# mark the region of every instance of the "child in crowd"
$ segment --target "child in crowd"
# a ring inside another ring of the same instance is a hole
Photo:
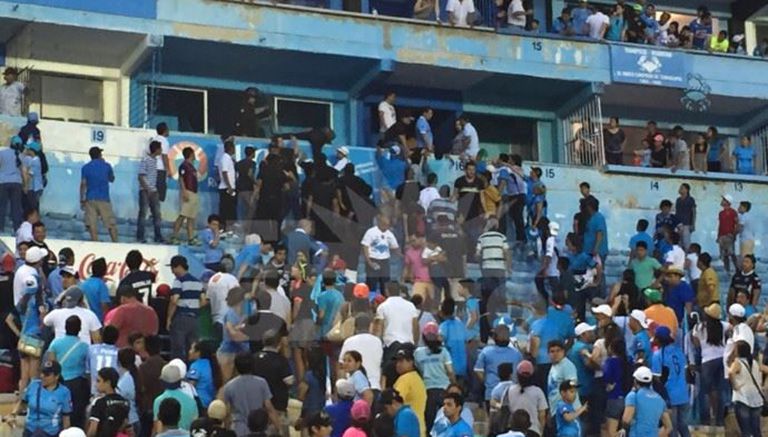
[[[221,220],[219,216],[215,214],[210,214],[207,220],[208,227],[200,233],[205,254],[204,257],[204,264],[207,269],[218,272],[220,268],[220,263],[224,253],[220,246]]]
[[[587,411],[589,405],[585,402],[578,410],[574,406],[578,385],[575,381],[569,380],[561,383],[559,389],[562,399],[558,401],[555,410],[555,417],[557,428],[557,437],[581,437],[581,426],[579,417]]]

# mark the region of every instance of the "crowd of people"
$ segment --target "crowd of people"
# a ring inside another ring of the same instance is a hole
[[[209,214],[206,228],[195,235],[197,209],[194,155],[185,151],[181,166],[181,212],[175,232],[187,221],[189,242],[202,244],[205,270],[194,275],[185,256],[170,259],[173,284],[154,284],[154,274],[141,270],[143,255],[134,249],[125,258],[129,271],[111,296],[105,281],[107,266],[103,258],[93,261],[88,278],[78,278],[73,248],[50,251],[37,208],[28,206],[16,230],[16,253],[5,255],[1,347],[18,375],[19,404],[14,413],[26,415],[26,435],[191,435],[288,435],[290,427],[310,436],[468,436],[474,433],[506,436],[689,435],[688,425],[734,426],[744,436],[759,436],[764,374],[768,367],[758,340],[764,326],[755,256],[755,220],[750,202],[721,197],[717,241],[726,272],[733,275],[730,287],[721,287],[711,256],[700,248],[707,236],[697,232],[697,203],[688,184],[682,184],[676,201],[662,200],[654,225],[642,218],[629,244],[629,262],[618,283],[610,284],[605,272],[610,234],[598,200],[586,182],[580,184],[572,223],[562,226],[548,217],[547,189],[538,166],[524,172],[521,156],[504,154],[489,160],[479,148],[478,134],[467,117],[458,119],[455,151],[462,156],[463,174],[454,180],[438,181],[445,159],[434,147],[428,107],[417,118],[397,115],[394,93],[379,105],[381,132],[376,159],[385,184],[377,192],[356,174],[347,149],[340,146],[332,159],[320,152],[333,133],[327,128],[309,132],[313,159],[304,161],[290,137],[273,136],[266,158],[256,164],[252,148],[235,164],[233,141],[224,137],[221,156],[215,163],[220,183],[219,214]],[[81,198],[94,239],[97,217],[114,226],[107,189],[114,173],[94,147],[82,171]],[[169,166],[162,141],[168,129],[161,125],[138,169],[142,209],[155,210]],[[535,291],[513,290],[508,280],[528,269],[535,271]],[[227,254],[220,241],[232,233],[242,233],[244,246]]]

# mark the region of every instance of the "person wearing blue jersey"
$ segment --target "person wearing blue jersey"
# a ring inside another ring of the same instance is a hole
[[[651,369],[655,376],[663,383],[666,390],[666,398],[674,435],[678,434],[682,437],[689,436],[687,419],[689,406],[688,386],[686,380],[687,359],[680,347],[676,344],[669,328],[665,326],[660,326],[655,329],[654,342],[658,349],[653,354],[651,361]]]
[[[635,388],[625,397],[625,407],[622,419],[623,428],[629,427],[628,437],[647,437],[663,435],[668,435],[672,430],[672,423],[669,415],[665,410],[665,400],[652,389],[653,375],[649,367],[641,366],[633,374]],[[659,426],[660,420],[664,429],[660,431]]]
[[[637,221],[636,230],[636,234],[630,238],[629,244],[630,254],[630,261],[636,257],[635,252],[636,247],[638,242],[642,241],[646,243],[646,248],[651,247],[654,245],[652,236],[646,232],[649,226],[649,221],[645,219],[641,219]]]
[[[215,345],[210,341],[196,341],[192,345],[189,351],[188,356],[190,362],[189,369],[186,375],[186,379],[194,385],[204,408],[207,408],[215,398],[217,392],[223,384],[222,379],[222,374],[215,353]]]
[[[118,368],[118,354],[119,350],[116,345],[119,335],[119,330],[112,325],[108,325],[103,328],[101,333],[102,343],[89,345],[88,356],[88,367],[91,380],[91,395],[97,395],[97,379],[98,371],[104,368],[109,367]]]
[[[553,293],[551,305],[546,309],[545,316],[533,322],[530,331],[529,353],[535,361],[536,367],[536,385],[546,392],[547,388],[546,379],[552,363],[549,353],[549,344],[553,341],[564,342],[574,336],[574,322],[565,300],[564,294],[560,291]]]
[[[430,436],[439,437],[472,437],[474,434],[472,427],[466,422],[462,416],[462,411],[464,408],[464,400],[462,395],[456,393],[446,392],[443,397],[442,408],[443,415],[439,420],[434,423]]]
[[[650,359],[652,355],[651,340],[648,331],[648,322],[644,312],[640,310],[633,310],[630,314],[629,327],[633,334],[632,343],[629,345],[630,359],[636,363],[641,361],[647,363]]]
[[[91,266],[91,276],[80,284],[80,288],[84,295],[88,306],[98,318],[102,322],[111,302],[108,289],[104,278],[107,273],[107,264],[105,258],[101,257],[94,260]]]
[[[61,366],[57,361],[47,361],[42,367],[40,377],[32,380],[26,390],[22,392],[20,400],[11,415],[11,423],[15,423],[15,417],[24,405],[28,406],[27,414],[24,429],[24,436],[31,436],[52,437],[58,435],[60,431],[70,427],[70,418],[72,402],[69,390],[64,385],[60,384]]]
[[[170,266],[175,278],[171,291],[171,298],[168,306],[166,324],[166,328],[170,332],[171,352],[172,358],[186,358],[187,353],[193,342],[198,339],[198,317],[201,306],[207,304],[202,282],[189,273],[189,268],[187,260],[184,256],[177,255],[171,258]]]
[[[574,380],[566,380],[559,384],[559,391],[561,399],[555,404],[554,411],[558,437],[581,437],[582,433],[582,429],[579,417],[588,411],[588,404],[585,403],[579,407],[576,407],[578,383]]]
[[[510,345],[510,331],[508,326],[504,325],[498,325],[491,334],[495,344],[490,344],[482,349],[477,359],[474,369],[475,374],[479,381],[483,382],[485,388],[484,400],[489,403],[494,388],[500,381],[498,370],[499,364],[504,363],[511,363],[515,367],[523,359],[522,355],[515,347]]]
[[[400,394],[394,389],[386,389],[381,394],[380,401],[387,415],[393,418],[395,435],[399,437],[421,437],[419,419],[410,406],[404,404],[404,401]]]
[[[451,356],[452,366],[455,373],[456,377],[462,380],[468,376],[467,352],[466,343],[469,337],[465,324],[455,316],[455,305],[454,301],[450,299],[445,299],[441,305],[440,313],[443,319],[439,326],[440,335],[446,348]]]
[[[85,424],[85,414],[90,396],[90,386],[86,375],[89,346],[78,337],[81,327],[81,321],[78,316],[72,315],[65,320],[65,336],[52,340],[47,353],[47,358],[59,363],[62,367],[61,378],[61,383],[70,390],[72,405],[71,422],[72,426],[83,428]]]

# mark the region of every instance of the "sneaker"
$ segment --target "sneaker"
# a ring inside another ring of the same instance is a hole
[[[181,244],[181,240],[177,237],[176,236],[172,236],[169,241],[169,243],[173,245],[177,245]]]
[[[193,246],[200,246],[201,244],[201,242],[196,238],[198,237],[193,237],[188,241],[188,245]]]

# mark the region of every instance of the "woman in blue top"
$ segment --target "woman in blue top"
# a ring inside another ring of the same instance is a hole
[[[229,307],[225,314],[222,340],[216,355],[221,367],[223,380],[228,381],[233,377],[234,369],[234,359],[236,355],[242,352],[249,352],[248,336],[237,328],[245,320],[247,313],[245,306],[245,290],[240,287],[235,287],[229,291],[226,298],[226,302]]]
[[[326,368],[326,356],[321,348],[317,347],[313,347],[307,353],[307,363],[309,371],[304,373],[304,378],[299,384],[297,398],[302,401],[302,408],[300,418],[300,424],[304,422],[317,413],[324,410],[326,399],[325,387],[327,375]]]
[[[39,379],[33,379],[23,394],[12,415],[18,414],[23,403],[28,407],[25,426],[24,436],[38,436],[53,437],[58,435],[61,430],[70,427],[71,399],[69,390],[60,384],[61,366],[56,361],[47,361],[43,367]]]
[[[365,368],[363,367],[362,356],[358,351],[351,350],[345,353],[343,357],[343,366],[348,375],[348,379],[354,384],[356,394],[354,400],[365,399],[371,406],[373,402],[373,393],[370,387],[370,383]]]
[[[18,312],[21,316],[22,321],[21,332],[21,339],[26,338],[33,341],[36,339],[40,340],[42,333],[42,321],[49,308],[45,300],[42,287],[38,286],[39,282],[39,276],[33,286],[27,288],[17,307]],[[20,351],[21,363],[21,377],[19,383],[19,392],[23,392],[32,377],[37,375],[39,371],[40,360],[40,356],[32,356]]]
[[[140,422],[137,410],[137,406],[142,402],[141,384],[140,375],[136,366],[136,354],[134,350],[130,348],[124,348],[119,350],[117,358],[118,360],[120,376],[116,388],[118,393],[129,402],[130,406],[128,417],[128,422],[133,428],[135,437],[141,435]]]
[[[217,392],[222,387],[222,378],[221,371],[218,364],[213,343],[209,341],[197,341],[192,344],[188,356],[191,363],[188,370],[186,377],[196,388],[203,406],[206,409],[215,397]]]
[[[626,347],[626,343],[621,339],[614,339],[608,346],[608,350],[609,356],[603,364],[603,378],[607,395],[607,401],[605,413],[607,426],[609,435],[616,435],[618,431],[620,421],[622,417],[624,409],[624,398],[631,387],[631,378],[632,366],[627,356]]]
[[[605,40],[622,42],[624,39],[626,28],[626,24],[624,18],[624,6],[620,4],[615,5],[610,18],[610,22],[608,30],[605,35]]]
[[[451,357],[447,349],[443,347],[439,334],[439,327],[435,322],[429,322],[422,331],[422,335],[425,345],[416,349],[414,353],[414,360],[417,368],[422,375],[427,392],[427,402],[425,412],[425,421],[428,433],[430,432],[438,410],[442,407],[444,393],[449,384],[455,381],[452,365]]]
[[[71,425],[81,428],[85,428],[86,411],[90,398],[90,381],[86,376],[88,361],[88,354],[89,348],[87,344],[80,340],[78,335],[81,329],[81,320],[77,315],[72,315],[65,320],[65,336],[53,340],[47,351],[47,359],[58,362],[62,368],[61,378],[62,384],[70,390],[72,404]]]

